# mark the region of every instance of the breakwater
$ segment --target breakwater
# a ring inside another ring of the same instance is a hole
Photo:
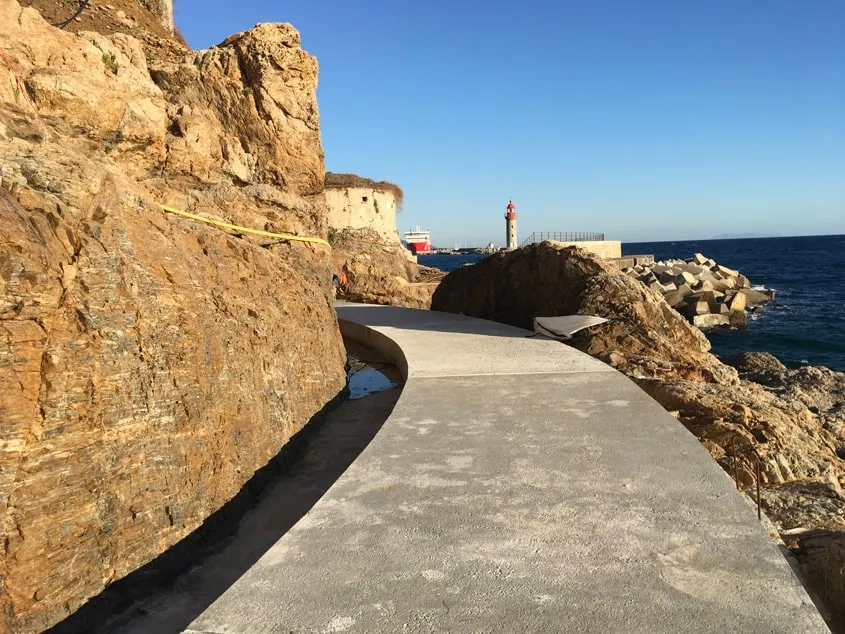
[[[750,280],[738,271],[722,265],[700,253],[696,253],[693,257],[684,260],[676,259],[636,265],[622,269],[624,273],[661,293],[668,304],[684,316],[695,326],[703,329],[718,327],[746,328],[750,313],[759,314],[765,311],[761,305],[774,299],[774,291],[762,291],[752,287]]]
[[[696,252],[704,253],[719,263],[740,271],[756,285],[776,290],[775,300],[765,306],[765,313],[752,315],[747,329],[716,328],[704,331],[716,353],[725,356],[743,352],[770,352],[792,369],[808,365],[822,365],[838,371],[845,371],[845,315],[841,310],[845,297],[845,235],[772,238],[727,239],[717,240],[629,243],[623,244],[623,254],[653,253],[657,260],[686,258]]]

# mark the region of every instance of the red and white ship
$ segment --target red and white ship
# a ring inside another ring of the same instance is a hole
[[[404,235],[404,239],[413,255],[419,255],[432,253],[433,251],[430,239],[430,232],[426,230],[421,230],[418,225],[415,230],[407,231]]]

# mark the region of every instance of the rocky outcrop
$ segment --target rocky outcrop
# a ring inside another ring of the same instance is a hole
[[[399,186],[383,181],[375,181],[351,174],[326,174],[325,190],[335,271],[342,282],[338,290],[338,298],[357,302],[383,304],[428,309],[437,282],[444,274],[437,275],[417,265],[416,258],[401,242],[396,226],[396,215],[401,206],[403,194]]]
[[[709,344],[702,334],[666,303],[662,294],[581,250],[546,243],[491,257],[446,275],[434,295],[431,308],[489,319],[531,329],[534,317],[591,313],[610,320],[576,334],[569,343],[626,373],[700,439],[714,458],[745,489],[753,489],[758,460],[761,468],[764,506],[785,535],[797,525],[804,530],[842,530],[845,504],[841,486],[845,485],[845,375],[822,368],[789,370],[769,355],[744,355],[730,360],[737,368],[725,364],[709,352]],[[829,546],[833,558],[841,556],[842,542],[832,538],[814,541],[813,548],[796,545],[809,579],[820,587],[819,596],[836,597],[837,605],[845,605],[842,578],[831,573],[823,554]],[[824,504],[818,504],[818,491],[824,491]],[[827,509],[813,515],[807,508]]]
[[[692,380],[719,380],[727,385],[738,382],[736,371],[720,363],[709,351],[710,345],[706,337],[667,305],[659,293],[621,273],[616,267],[576,247],[566,247],[550,241],[511,252],[493,255],[449,273],[440,284],[432,299],[432,308],[495,320],[532,330],[534,317],[579,314],[591,314],[609,318],[611,322],[575,337],[574,345],[633,376],[649,377],[670,375]]]
[[[344,354],[331,303],[331,257],[327,247],[241,235],[163,213],[157,202],[265,231],[328,237],[322,190],[324,169],[315,96],[317,62],[300,48],[298,33],[289,25],[262,25],[178,62],[148,59],[139,41],[124,34],[70,33],[49,26],[36,11],[9,0],[0,0],[0,164],[5,192],[0,199],[0,413],[3,434],[0,458],[0,518],[5,546],[0,575],[0,631],[37,632],[69,615],[87,600],[184,538],[230,499],[316,413],[345,387]]]
[[[774,299],[774,291],[762,292],[753,288],[749,280],[737,271],[721,265],[697,252],[693,257],[686,260],[669,260],[638,265],[623,269],[623,272],[662,294],[667,303],[683,315],[694,325],[700,328],[726,327],[743,328],[747,326],[749,312],[763,312],[760,305]]]
[[[431,297],[444,273],[417,265],[407,254],[407,250],[399,241],[389,242],[383,239],[379,233],[369,229],[334,229],[331,234],[332,253],[335,270],[342,282],[338,290],[337,298],[354,302],[401,306],[412,308],[428,309],[431,304]]]
[[[158,18],[164,30],[169,33],[173,32],[175,27],[174,22],[173,0],[140,0],[141,4],[149,11]]]
[[[183,57],[187,52],[187,45],[174,25],[173,0],[110,0],[106,2],[84,2],[80,0],[27,0],[26,6],[36,9],[48,23],[71,33],[96,32],[106,36],[121,33],[135,37],[153,58]]]

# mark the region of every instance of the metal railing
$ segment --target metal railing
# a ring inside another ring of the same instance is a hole
[[[605,237],[603,233],[587,232],[534,232],[519,246],[523,247],[532,244],[542,242],[547,240],[561,242],[575,242],[598,241],[604,241]]]

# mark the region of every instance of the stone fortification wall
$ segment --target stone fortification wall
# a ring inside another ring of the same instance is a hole
[[[394,243],[399,241],[396,220],[397,202],[395,196],[392,192],[363,187],[352,187],[339,189],[331,188],[324,190],[328,212],[328,223],[330,228],[338,230],[351,229],[357,230],[366,229],[374,231],[387,242]]]

